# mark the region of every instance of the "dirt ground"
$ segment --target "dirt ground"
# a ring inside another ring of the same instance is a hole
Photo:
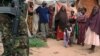
[[[30,48],[30,56],[100,56],[100,47],[96,47],[96,52],[91,54],[90,55],[89,50],[86,49],[90,47],[91,46],[85,46],[83,47],[78,45],[74,45],[71,47],[66,47],[68,48],[63,47],[63,41],[59,41],[52,39],[48,39],[48,43],[47,41],[48,47],[36,48]]]
[[[100,56],[100,47],[96,47],[96,52],[91,54],[88,53],[90,52],[86,49],[90,47],[91,46],[87,46],[81,47],[83,46],[74,45],[71,47],[66,47],[68,48],[63,47],[63,41],[61,41],[63,40],[59,41],[52,39],[48,39],[47,44],[49,45],[47,47],[37,48],[30,48],[30,55],[28,56]],[[3,52],[2,49],[3,51],[3,47],[1,43],[0,44],[0,56]]]

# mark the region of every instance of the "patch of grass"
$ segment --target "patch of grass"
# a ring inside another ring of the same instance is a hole
[[[53,39],[55,39],[56,38],[54,34],[50,34],[49,37]]]
[[[38,38],[30,38],[29,41],[29,46],[32,47],[43,47],[47,46],[47,43],[42,40]]]

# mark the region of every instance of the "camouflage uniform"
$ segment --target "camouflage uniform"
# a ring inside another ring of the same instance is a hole
[[[2,34],[2,41],[4,49],[4,52],[2,56],[28,56],[29,54],[28,55],[29,50],[27,49],[29,48],[28,45],[29,47],[28,43],[28,39],[26,29],[27,27],[26,26],[25,19],[23,18],[20,19],[19,30],[19,36],[13,36],[12,34],[12,30],[11,32],[12,26],[11,28],[12,24],[12,20],[8,15],[0,14],[0,31]]]
[[[11,17],[10,19],[8,15],[0,14],[0,31],[2,34],[1,38],[3,43],[4,50],[4,54],[7,54],[5,56],[12,54],[11,53],[12,47],[11,49],[12,44],[11,41],[12,41],[11,37],[12,39],[11,32],[11,25],[10,27],[11,21]]]

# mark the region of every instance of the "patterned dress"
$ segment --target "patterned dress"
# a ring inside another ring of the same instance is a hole
[[[83,43],[90,45],[100,46],[100,8],[96,7],[94,7],[88,21],[87,22],[88,29],[87,30],[85,35],[86,39],[85,37],[85,42]]]
[[[78,20],[79,32],[77,44],[81,44],[84,45],[85,36],[86,24],[86,19],[87,19],[85,15],[82,15],[78,17],[77,22]]]

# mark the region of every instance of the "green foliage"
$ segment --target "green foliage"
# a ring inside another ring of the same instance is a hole
[[[47,43],[42,40],[38,38],[30,38],[29,41],[29,46],[32,47],[43,47],[47,46]]]
[[[55,39],[55,34],[50,34],[49,37]]]

